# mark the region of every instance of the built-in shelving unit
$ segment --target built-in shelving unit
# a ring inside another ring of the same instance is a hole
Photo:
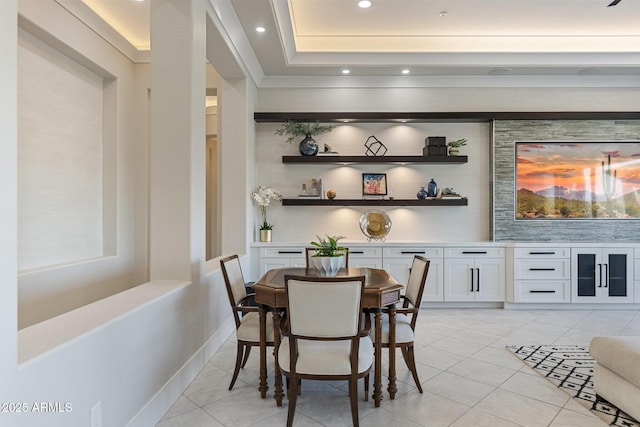
[[[327,206],[331,207],[342,206],[421,206],[425,207],[430,206],[468,206],[468,198],[444,198],[422,199],[336,199],[332,200],[328,199],[310,198],[296,198],[294,199],[282,199],[283,206]]]
[[[282,156],[282,163],[335,163],[339,164],[346,163],[468,163],[468,157],[464,156],[385,156],[326,156],[328,155],[304,156]]]

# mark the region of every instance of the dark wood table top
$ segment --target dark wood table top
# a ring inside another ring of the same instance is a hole
[[[400,291],[404,288],[398,281],[385,270],[365,267],[350,267],[340,269],[334,277],[365,277],[365,284],[364,307],[369,308],[382,308],[400,301]],[[256,302],[274,308],[281,308],[286,306],[285,285],[285,275],[313,277],[322,277],[324,274],[313,268],[296,267],[292,268],[283,268],[270,270],[253,284]]]

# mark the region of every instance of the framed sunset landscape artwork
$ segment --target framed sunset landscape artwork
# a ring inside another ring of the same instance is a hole
[[[640,141],[618,142],[515,142],[516,168],[516,202],[515,217],[519,220],[640,219]]]

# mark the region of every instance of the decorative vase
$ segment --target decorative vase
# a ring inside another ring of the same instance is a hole
[[[453,147],[453,146],[449,148],[449,155],[452,156],[458,156],[460,151],[460,148],[458,147]]]
[[[263,242],[271,242],[272,238],[272,230],[268,229],[261,229],[260,232],[260,241]]]
[[[426,189],[425,191],[425,187],[420,187],[420,189],[417,194],[417,198],[420,199],[425,199],[428,195],[428,193]]]
[[[324,275],[329,276],[335,276],[340,268],[341,268],[344,260],[344,256],[337,256],[333,257],[325,256],[312,256],[311,258],[314,268],[319,271]]]
[[[313,156],[317,154],[319,150],[319,148],[316,142],[311,135],[307,134],[305,138],[299,143],[299,150],[302,156]]]
[[[427,197],[435,197],[437,193],[437,184],[434,180],[433,177],[428,184],[427,189]]]

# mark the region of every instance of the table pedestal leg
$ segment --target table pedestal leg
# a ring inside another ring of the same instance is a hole
[[[374,384],[374,390],[373,395],[375,407],[379,407],[381,403],[382,399],[381,369],[382,369],[381,337],[382,333],[382,313],[380,309],[376,310],[374,315],[375,323],[375,340],[374,344],[375,348],[375,361]]]
[[[268,389],[267,380],[267,370],[266,353],[267,349],[266,336],[266,319],[267,311],[265,307],[261,305],[259,312],[260,338],[260,379],[258,388],[260,392],[262,398],[265,398]]]
[[[278,406],[282,406],[282,402],[284,394],[282,388],[282,376],[279,365],[278,358],[278,351],[280,343],[280,328],[279,328],[281,317],[279,312],[276,308],[273,313],[274,337],[274,356],[275,360],[274,379],[274,397]]]
[[[396,349],[395,345],[396,339],[396,316],[395,318],[396,310],[392,306],[389,310],[389,363],[388,392],[390,396],[390,399],[394,399],[397,391],[396,380]]]

